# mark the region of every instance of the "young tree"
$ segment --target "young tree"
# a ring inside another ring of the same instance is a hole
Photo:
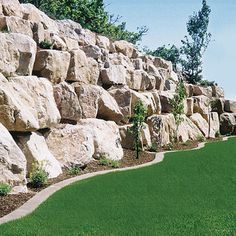
[[[171,101],[172,110],[172,114],[173,114],[175,119],[176,125],[175,137],[177,142],[178,142],[178,130],[179,126],[183,120],[182,114],[183,115],[184,113],[184,101],[186,97],[186,90],[183,81],[179,81],[176,88],[176,93]]]
[[[182,66],[182,70],[188,82],[195,84],[200,81],[201,81],[202,77],[202,58],[208,46],[211,39],[211,35],[208,31],[209,20],[209,16],[211,11],[210,7],[207,5],[206,0],[202,0],[202,6],[201,10],[191,16],[190,17],[187,23],[187,31],[190,36],[185,36],[184,40],[182,40],[181,54],[183,54],[184,58],[181,62]]]
[[[134,108],[133,112],[134,112],[133,116],[131,118],[132,123],[132,127],[129,130],[129,131],[134,137],[134,146],[136,153],[136,157],[138,160],[139,156],[139,153],[141,149],[141,144],[140,139],[142,130],[144,126],[143,126],[145,119],[145,118],[147,111],[146,107],[143,104],[141,100],[140,100],[135,104]]]

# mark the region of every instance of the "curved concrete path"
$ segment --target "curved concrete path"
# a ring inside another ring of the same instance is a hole
[[[53,194],[64,187],[69,185],[75,182],[86,179],[96,176],[113,172],[131,170],[146,167],[160,162],[163,161],[165,153],[176,152],[178,151],[174,150],[173,151],[169,151],[157,153],[155,154],[155,158],[153,161],[136,166],[122,168],[102,171],[90,173],[78,176],[68,179],[65,180],[52,185],[38,193],[19,208],[7,215],[3,216],[0,220],[0,225],[4,223],[18,219],[23,217],[33,212],[39,205],[45,201]],[[189,151],[203,148],[204,147],[206,142],[202,143],[199,143],[197,147],[193,149],[187,150],[185,150],[186,151]],[[228,136],[222,139],[224,141],[228,140]],[[183,152],[184,150],[180,150],[178,150]]]

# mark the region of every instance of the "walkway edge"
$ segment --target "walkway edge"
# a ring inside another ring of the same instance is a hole
[[[45,201],[53,194],[59,190],[75,182],[90,178],[96,176],[105,174],[120,171],[118,172],[123,171],[137,169],[153,165],[163,161],[165,152],[166,153],[175,152],[179,152],[175,150],[176,151],[169,151],[157,153],[155,154],[155,158],[153,161],[136,166],[122,168],[102,171],[95,172],[82,175],[67,179],[52,185],[36,194],[35,196],[30,199],[20,207],[15,210],[7,215],[3,216],[0,220],[0,225],[11,221],[19,219],[31,213],[41,204]],[[207,142],[203,142],[198,144],[198,147],[186,151],[196,150],[199,149],[204,148]],[[224,141],[228,140],[228,137],[224,137],[223,140]],[[180,150],[178,151],[182,151],[184,150]]]

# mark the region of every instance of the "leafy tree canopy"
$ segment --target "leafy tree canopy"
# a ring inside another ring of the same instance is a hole
[[[120,17],[114,17],[114,15],[110,15],[105,9],[105,6],[103,0],[20,0],[21,3],[29,3],[33,4],[38,8],[43,11],[47,13],[48,15],[57,19],[70,19],[80,23],[83,28],[87,28],[94,32],[104,35],[114,40],[125,40],[135,44],[141,40],[143,35],[148,31],[147,27],[143,27],[137,28],[137,32],[131,32],[126,29],[126,23],[122,22],[118,24]]]

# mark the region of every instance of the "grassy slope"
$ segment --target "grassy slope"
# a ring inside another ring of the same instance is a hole
[[[41,236],[64,235],[68,236],[89,235],[143,235],[162,235],[180,236],[201,235],[236,235],[236,139],[232,137],[229,141],[209,144],[202,150],[173,153],[167,154],[163,162],[157,165],[141,169],[104,175],[73,184],[58,192],[36,210],[33,214],[20,220],[0,226],[0,235],[28,236],[34,235]]]

